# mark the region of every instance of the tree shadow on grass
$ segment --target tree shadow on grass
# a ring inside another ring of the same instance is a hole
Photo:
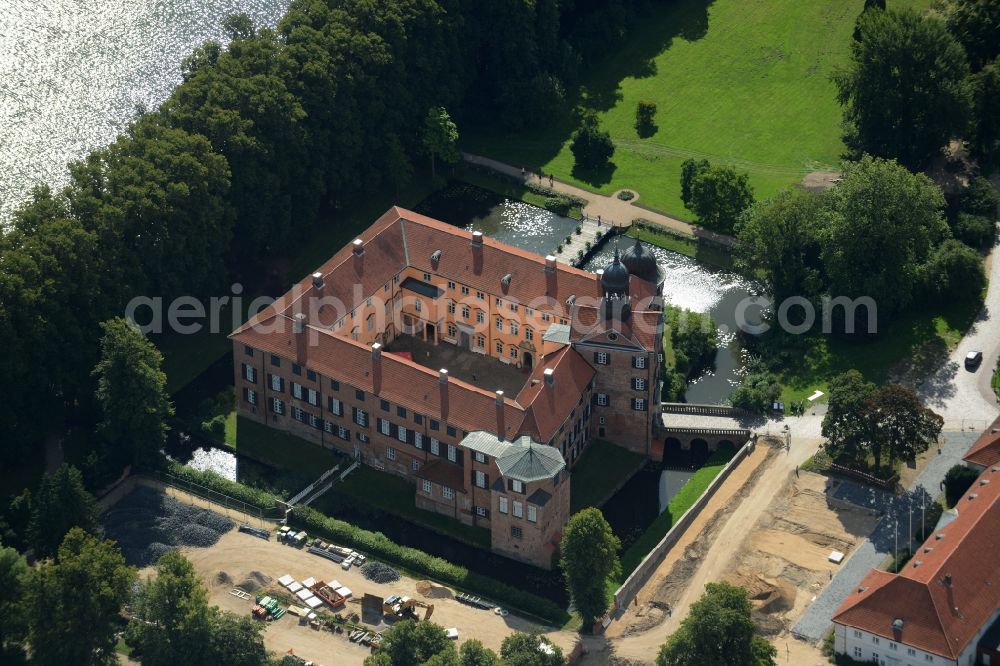
[[[605,164],[598,167],[585,168],[575,165],[572,170],[572,176],[581,181],[597,187],[610,183],[617,166],[614,162],[609,161]],[[624,220],[621,222],[628,222],[631,220]]]

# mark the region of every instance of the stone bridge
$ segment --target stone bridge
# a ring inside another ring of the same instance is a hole
[[[754,417],[746,412],[730,407],[714,405],[702,405],[683,403],[663,403],[662,408],[663,427],[660,432],[663,443],[662,452],[654,452],[654,457],[668,462],[672,459],[687,459],[690,455],[700,459],[707,458],[710,453],[723,448],[735,450],[754,436],[749,423]]]

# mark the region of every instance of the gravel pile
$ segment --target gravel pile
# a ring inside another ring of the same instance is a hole
[[[155,563],[163,554],[181,546],[208,547],[214,545],[222,535],[235,527],[235,523],[224,516],[198,507],[191,506],[149,488],[140,486],[101,516],[101,524],[107,537],[117,541],[127,561],[136,566],[143,567]]]
[[[368,562],[361,567],[361,572],[366,579],[379,583],[390,583],[400,580],[400,573],[392,567],[383,563],[377,562]]]

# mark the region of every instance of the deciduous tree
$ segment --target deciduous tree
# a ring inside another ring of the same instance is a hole
[[[441,652],[455,652],[454,647],[441,626],[430,622],[407,620],[395,623],[383,636],[378,652],[365,660],[365,666],[419,666]]]
[[[979,301],[987,282],[982,258],[979,253],[959,240],[948,239],[935,249],[922,269],[922,276],[926,291],[929,297],[943,303]]]
[[[118,663],[115,650],[119,613],[128,597],[137,572],[126,564],[113,542],[100,540],[75,527],[66,536],[59,548],[57,560],[38,569],[34,577],[28,603],[29,641],[32,651],[32,662],[44,666],[110,666]]]
[[[822,258],[829,281],[830,296],[851,298],[870,297],[876,302],[880,323],[910,305],[914,296],[914,287],[918,282],[919,267],[926,261],[932,249],[948,232],[943,216],[944,199],[940,189],[923,174],[913,174],[896,162],[866,156],[858,162],[844,164],[843,180],[828,193],[830,213],[825,232],[822,236]]]
[[[963,49],[939,19],[920,15],[913,10],[894,11],[864,11],[858,21],[859,38],[852,43],[849,65],[834,76],[840,102],[844,107],[847,145],[858,154],[867,153],[886,158],[895,158],[912,169],[922,166],[953,137],[964,133],[971,109],[971,97],[967,80],[969,69]]]
[[[0,545],[0,663],[17,663],[16,659],[22,656],[21,643],[25,640],[28,629],[25,600],[30,588],[30,571],[23,557],[16,550]]]
[[[458,136],[458,130],[447,111],[442,107],[435,107],[428,110],[424,123],[422,139],[424,148],[431,158],[432,177],[436,177],[435,160],[439,158],[448,163],[455,163],[460,157],[457,146]]]
[[[565,663],[561,649],[540,636],[520,632],[516,632],[507,636],[502,642],[500,655],[504,666],[561,666]]]
[[[822,434],[827,440],[825,448],[831,457],[838,460],[855,462],[867,455],[875,436],[874,425],[867,410],[867,406],[876,394],[877,388],[874,384],[865,380],[859,371],[853,369],[835,377],[830,381],[828,395],[828,408],[822,423]]]
[[[560,564],[566,584],[576,608],[583,617],[583,625],[586,631],[601,614],[607,609],[606,580],[620,572],[618,553],[621,544],[599,509],[591,507],[574,514],[565,527],[560,545]]]
[[[656,659],[656,666],[775,666],[776,649],[761,636],[757,635],[755,626],[751,616],[751,605],[746,590],[726,583],[707,583],[705,593],[695,602],[678,630],[668,638],[666,643],[662,646]]]
[[[97,377],[96,399],[102,414],[100,432],[113,446],[126,453],[126,457],[132,464],[142,468],[149,468],[158,465],[161,459],[160,451],[168,428],[166,421],[174,413],[166,388],[166,376],[162,369],[162,354],[139,330],[136,325],[118,317],[102,324],[101,359],[92,373]]]
[[[753,203],[753,192],[746,173],[739,173],[729,166],[713,166],[699,172],[691,182],[690,201],[689,207],[697,214],[699,223],[712,229],[725,233],[731,233],[741,213]]]
[[[993,0],[952,0],[947,6],[947,27],[963,46],[974,70],[979,70],[987,63],[1000,55],[1000,6]]]
[[[576,167],[587,171],[599,169],[605,166],[613,155],[615,149],[614,144],[609,133],[600,129],[597,115],[589,111],[582,116],[579,128],[573,134],[570,148],[575,160]]]
[[[970,144],[973,153],[985,169],[995,168],[1000,162],[1000,119],[996,110],[1000,107],[1000,58],[997,58],[972,77],[971,83],[973,98],[973,123]]]
[[[872,449],[875,460],[875,471],[880,471],[882,452],[886,452],[890,468],[894,460],[912,458],[928,449],[930,445],[936,442],[943,426],[943,418],[921,404],[919,397],[910,389],[897,384],[891,384],[881,387],[867,407],[872,413],[876,424],[877,432]]]
[[[692,189],[692,184],[696,176],[709,169],[711,165],[709,161],[704,159],[700,160],[696,160],[689,158],[682,163],[680,185],[681,183],[681,197],[682,201],[687,208],[693,210],[692,198],[691,197]]]
[[[755,203],[745,210],[736,227],[739,242],[736,252],[737,263],[748,273],[761,276],[776,302],[795,296],[811,298],[821,293],[824,283],[821,256],[821,235],[825,210],[820,196],[797,188],[789,188],[781,191],[770,199]]]

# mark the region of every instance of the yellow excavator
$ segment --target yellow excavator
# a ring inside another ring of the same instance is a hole
[[[413,598],[397,595],[393,595],[383,600],[382,609],[384,615],[391,616],[401,619],[410,619],[417,620],[421,619],[418,614],[416,608],[424,608],[425,611],[422,619],[426,621],[430,618],[434,610],[434,606]]]

